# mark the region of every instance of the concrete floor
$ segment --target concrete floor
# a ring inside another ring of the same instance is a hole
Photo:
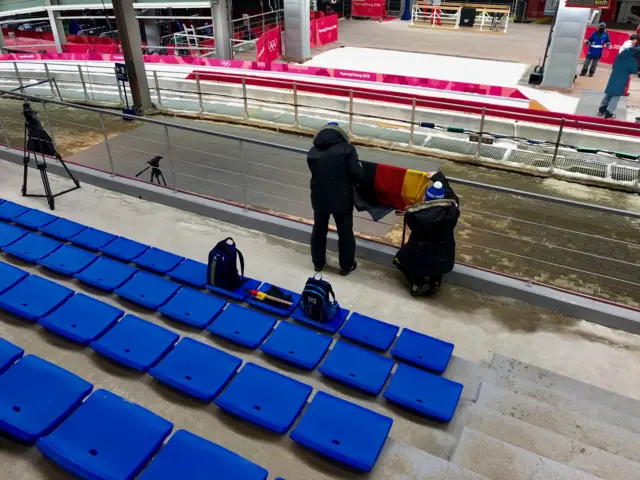
[[[333,285],[343,307],[453,342],[456,346],[455,356],[486,365],[496,351],[640,400],[640,339],[636,336],[561,315],[509,299],[480,294],[472,290],[446,285],[439,296],[427,301],[410,298],[396,270],[362,262],[355,273],[346,278],[337,275],[337,270],[329,268],[325,276]],[[91,350],[80,348],[52,335],[40,328],[0,312],[0,336],[93,382],[97,388],[106,388],[146,407],[175,423],[175,429],[184,428],[220,444],[267,468],[272,478],[305,479],[352,478],[352,474],[295,446],[289,438],[274,436],[223,414],[213,405],[203,405],[164,388],[148,376],[127,371],[101,358]],[[55,214],[205,262],[208,251],[218,240],[231,235],[245,254],[248,275],[299,291],[312,271],[307,246],[83,184],[81,189],[58,198]],[[311,385],[392,416],[395,421],[390,437],[374,472],[360,477],[378,480],[420,478],[421,451],[404,443],[417,446],[428,443],[432,431],[394,409],[325,380],[316,373],[302,374],[253,352],[239,349],[208,334],[190,329],[96,291],[20,262],[2,254],[0,260],[14,264],[116,305],[146,319],[273,369],[279,370]],[[5,480],[65,479],[67,475],[44,460],[35,448],[21,447],[0,437],[0,476]],[[31,207],[45,209],[44,200],[20,196],[21,167],[0,161],[0,190],[2,197]],[[57,191],[70,182],[51,175],[52,190]],[[456,368],[465,369],[465,360],[458,359]],[[330,254],[329,264],[337,265],[335,256]]]

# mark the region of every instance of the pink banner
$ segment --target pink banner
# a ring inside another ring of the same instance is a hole
[[[256,55],[256,62],[265,62],[266,50],[265,46],[266,42],[266,35],[262,33],[257,39],[255,43]]]
[[[317,45],[317,20],[315,19],[311,19],[310,22],[310,47],[314,49]]]
[[[351,14],[355,17],[365,17],[382,18],[386,16],[386,8],[384,0],[352,0],[352,9]]]
[[[317,33],[317,45],[319,46],[338,41],[338,15],[332,15],[324,18],[319,18],[315,20]]]
[[[602,57],[600,61],[607,64],[613,64],[623,43],[628,40],[632,32],[627,32],[612,30],[606,30],[609,34],[611,42],[611,49],[604,48]],[[585,35],[585,41],[597,30],[595,27],[587,27]],[[581,58],[585,59],[589,48],[586,44],[581,51]]]
[[[279,27],[276,27],[265,32],[256,40],[256,62],[263,62],[269,64],[282,56],[281,31]]]
[[[479,84],[388,74],[305,66],[296,64],[256,62],[236,60],[223,60],[211,58],[167,56],[159,55],[144,55],[144,61],[150,63],[157,63],[173,65],[187,65],[209,67],[240,69],[325,77],[417,87],[459,92],[463,92],[520,99],[529,99],[516,88]],[[67,60],[120,62],[124,60],[122,54],[74,53],[67,54],[20,54],[0,55],[0,61],[63,61]]]

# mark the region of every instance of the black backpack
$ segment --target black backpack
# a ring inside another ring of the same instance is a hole
[[[211,251],[208,258],[207,277],[207,282],[213,286],[229,290],[234,290],[240,287],[245,281],[244,274],[244,259],[242,253],[238,250],[234,241],[230,236],[224,240],[219,242]],[[240,273],[238,272],[237,263],[238,257],[240,261]]]
[[[319,273],[308,279],[303,290],[301,300],[301,305],[304,315],[308,318],[315,321],[324,323],[332,320],[341,308],[336,300],[334,292],[330,283],[322,279],[322,275]]]

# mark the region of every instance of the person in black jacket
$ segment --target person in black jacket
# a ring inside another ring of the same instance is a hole
[[[314,223],[311,240],[311,248],[312,260],[316,271],[321,271],[326,264],[326,241],[330,216],[333,216],[337,229],[339,240],[339,259],[341,275],[347,275],[356,268],[355,253],[355,240],[353,232],[353,186],[362,176],[362,167],[358,159],[357,151],[350,143],[347,135],[334,121],[318,131],[313,141],[313,146],[308,153],[307,160],[311,175],[311,201],[314,212]]]
[[[407,207],[405,214],[405,221],[411,232],[408,242],[399,250],[394,258],[394,263],[406,277],[410,284],[410,292],[412,296],[431,296],[439,290],[443,275],[453,269],[455,258],[455,244],[454,231],[459,215],[459,199],[442,173],[438,172],[431,177],[433,184],[426,190],[425,201]]]

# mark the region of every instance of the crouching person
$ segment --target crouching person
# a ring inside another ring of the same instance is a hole
[[[453,269],[455,258],[455,244],[454,231],[459,215],[459,199],[451,188],[444,174],[439,172],[431,176],[432,185],[427,188],[424,201],[408,206],[405,213],[405,221],[410,231],[408,242],[399,250],[394,258],[394,263],[405,276],[410,284],[410,292],[412,296],[431,296],[439,290],[443,275]]]

